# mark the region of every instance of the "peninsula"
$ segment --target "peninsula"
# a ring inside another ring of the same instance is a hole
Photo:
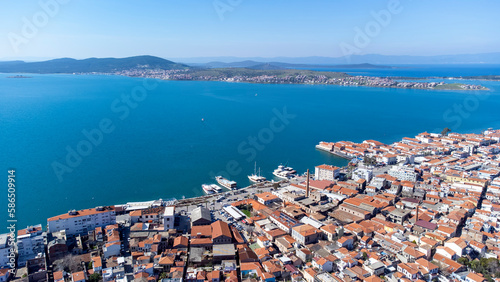
[[[340,72],[319,71],[300,69],[293,69],[285,68],[279,65],[267,64],[255,65],[244,68],[212,68],[194,67],[151,56],[138,56],[118,59],[114,58],[93,58],[82,60],[78,60],[66,58],[47,61],[26,63],[22,61],[0,62],[0,72],[9,73],[58,73],[118,75],[169,80],[216,81],[231,82],[261,83],[278,84],[317,84],[351,86],[381,87],[392,88],[446,90],[489,90],[485,87],[480,85],[441,82],[397,80],[385,77],[361,76],[355,76]]]

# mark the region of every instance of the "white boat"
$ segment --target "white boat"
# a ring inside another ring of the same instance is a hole
[[[213,189],[211,185],[207,184],[203,184],[201,185],[204,192],[208,195],[216,193]]]
[[[296,170],[290,167],[286,167],[282,165],[279,165],[278,168],[273,171],[273,175],[274,175],[279,178],[286,179],[290,178],[296,175]]]
[[[248,176],[248,177],[251,182],[258,183],[263,182],[267,180],[266,178],[260,175],[260,169],[259,167],[259,172],[257,175],[256,164],[255,162],[254,173],[254,174]]]
[[[215,184],[210,184],[210,185],[215,192],[215,193],[219,193],[222,192],[222,188],[219,186]]]
[[[216,176],[215,178],[218,183],[222,186],[228,189],[232,190],[237,188],[237,183],[235,181],[231,181],[221,176]]]

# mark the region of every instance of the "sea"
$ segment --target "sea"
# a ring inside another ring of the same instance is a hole
[[[361,141],[371,139],[390,144],[406,136],[414,136],[421,132],[440,132],[445,126],[456,132],[480,132],[488,128],[500,128],[500,82],[486,81],[458,81],[483,85],[491,89],[486,91],[446,91],[315,85],[285,85],[189,81],[167,81],[104,75],[26,74],[29,78],[8,78],[14,74],[0,74],[0,165],[4,192],[0,200],[0,226],[4,232],[13,219],[18,230],[37,223],[46,226],[47,218],[78,209],[140,201],[202,196],[202,183],[215,183],[215,175],[223,175],[244,187],[250,184],[247,175],[252,174],[256,165],[267,179],[273,179],[272,171],[280,164],[291,166],[301,173],[320,164],[343,166],[349,161],[315,149],[320,141]],[[404,66],[392,69],[346,69],[340,70],[357,75],[426,77],[435,76],[458,76],[500,74],[500,65],[427,66]],[[8,212],[8,170],[15,170],[15,214],[11,217]]]

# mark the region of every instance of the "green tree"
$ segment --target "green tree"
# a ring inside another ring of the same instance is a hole
[[[441,135],[445,136],[450,132],[452,132],[450,131],[452,130],[447,127],[446,127],[442,130]]]
[[[469,262],[468,258],[464,257],[459,257],[457,261],[461,264],[467,266],[469,266]]]
[[[102,280],[101,277],[102,276],[98,273],[93,273],[91,276],[90,274],[89,281],[94,282],[98,282]]]
[[[362,257],[362,258],[365,262],[368,258],[368,254],[365,252],[363,252]]]
[[[167,273],[166,272],[162,272],[159,277],[159,280],[167,278]]]

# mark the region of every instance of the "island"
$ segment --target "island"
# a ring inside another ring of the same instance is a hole
[[[490,90],[484,86],[459,83],[447,83],[443,81],[435,82],[409,78],[405,79],[398,79],[383,77],[352,75],[342,72],[321,71],[315,70],[288,68],[286,64],[274,63],[266,63],[258,64],[250,63],[245,67],[225,67],[189,66],[185,64],[175,62],[152,56],[136,56],[125,58],[92,58],[81,60],[65,58],[39,62],[26,62],[22,61],[0,62],[0,72],[7,73],[49,73],[115,75],[173,80],[214,81],[280,84],[314,84],[375,87],[414,89],[445,90]],[[360,67],[360,65],[352,65],[351,67]],[[348,68],[348,65],[343,65],[342,68]],[[370,64],[371,69],[376,67]],[[361,65],[366,67],[366,63]],[[385,68],[388,66],[379,66]]]
[[[31,78],[33,77],[21,75],[16,75],[14,76],[9,76],[6,78]]]

